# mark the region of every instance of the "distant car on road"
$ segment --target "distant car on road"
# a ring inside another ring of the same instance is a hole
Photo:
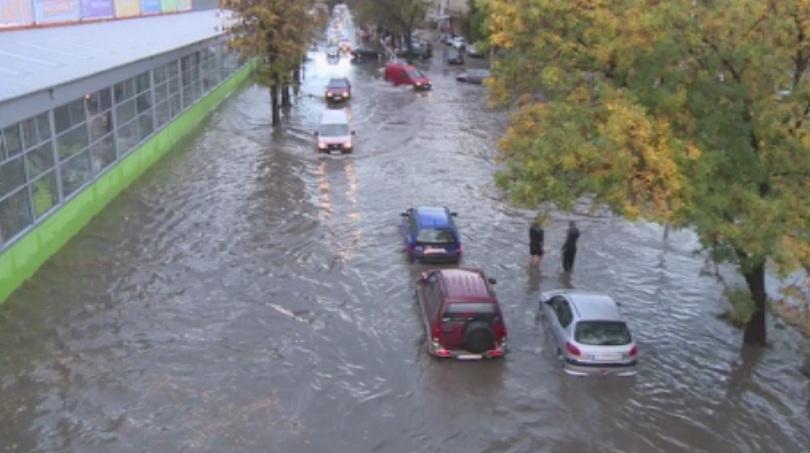
[[[327,50],[327,57],[330,58],[339,58],[339,50],[337,46],[330,46]]]
[[[325,90],[325,97],[327,101],[333,102],[348,101],[351,97],[351,84],[347,78],[331,78],[327,84]]]
[[[427,350],[431,355],[466,360],[476,360],[502,357],[507,351],[507,330],[499,304],[491,285],[495,284],[495,280],[486,278],[482,270],[470,269],[437,269],[423,273],[417,282],[417,293],[422,318],[427,338]]]
[[[484,69],[468,69],[465,71],[461,72],[456,75],[456,80],[462,82],[473,84],[482,84],[485,79],[491,76],[490,70]]]
[[[356,133],[350,129],[348,117],[343,110],[327,109],[322,114],[318,128],[314,133],[316,140],[318,152],[324,152],[339,151],[343,153],[349,153],[353,152],[352,136]]]
[[[400,49],[397,53],[398,57],[406,58],[410,56],[415,58],[419,58],[423,60],[426,60],[432,57],[432,44],[429,42],[418,40],[415,39],[412,43],[412,50],[410,54],[408,52],[406,48]]]
[[[375,61],[379,60],[380,52],[376,50],[370,48],[362,47],[352,49],[351,54],[352,61],[356,62],[371,61]]]
[[[412,85],[415,90],[428,90],[432,87],[430,79],[428,78],[417,69],[410,65],[399,62],[391,62],[386,65],[384,69],[384,80],[394,84],[395,86],[404,85]]]
[[[448,48],[450,49],[446,49],[445,56],[445,60],[448,65],[460,65],[464,64],[464,54],[457,49],[453,48]]]
[[[456,214],[445,207],[417,207],[409,209],[401,214],[402,219],[401,228],[408,257],[411,261],[418,260],[424,262],[458,262],[461,258],[463,250],[458,229],[454,220]]]
[[[539,305],[546,325],[550,332],[559,357],[563,360],[563,368],[566,373],[574,375],[604,374],[635,375],[638,351],[626,323],[620,314],[616,302],[608,295],[571,290],[558,290],[541,294]]]
[[[466,39],[460,36],[456,36],[451,39],[450,44],[452,47],[458,50],[463,51],[467,44]]]

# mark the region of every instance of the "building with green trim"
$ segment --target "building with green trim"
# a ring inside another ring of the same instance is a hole
[[[250,75],[251,65],[241,65],[236,55],[228,51],[224,30],[228,18],[219,9],[193,13],[31,30],[0,32],[0,303],[124,189],[196,127],[203,118]]]

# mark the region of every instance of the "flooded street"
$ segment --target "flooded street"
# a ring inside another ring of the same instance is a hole
[[[119,197],[0,308],[0,452],[35,451],[129,452],[142,451],[402,452],[667,451],[803,451],[810,443],[810,382],[798,372],[803,338],[772,323],[769,349],[741,353],[742,333],[720,320],[722,289],[713,278],[699,275],[705,260],[692,233],[676,230],[664,241],[662,228],[601,215],[555,215],[546,229],[546,253],[540,272],[528,271],[528,224],[535,213],[508,206],[494,186],[496,143],[506,126],[506,114],[487,110],[483,87],[456,83],[454,70],[443,67],[440,44],[432,61],[421,66],[435,85],[429,93],[388,85],[378,76],[378,64],[328,63],[322,51],[310,55],[303,90],[278,131],[271,130],[268,89],[248,85],[217,109],[203,127]],[[499,281],[496,288],[509,330],[511,351],[505,359],[475,363],[438,360],[427,355],[415,295],[415,279],[426,267],[407,263],[398,229],[401,211],[415,205],[446,205],[456,212],[466,252],[461,265],[481,268]],[[562,287],[609,292],[620,302],[640,350],[638,375],[632,379],[578,378],[564,375],[537,316],[538,293]],[[354,85],[349,116],[357,132],[354,155],[318,155],[312,133],[325,106],[323,89],[329,77],[346,75]],[[561,276],[560,249],[570,219],[576,220],[582,233],[573,278]]]

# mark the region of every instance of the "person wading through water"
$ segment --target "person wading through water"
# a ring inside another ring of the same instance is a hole
[[[529,233],[530,259],[529,263],[531,267],[538,268],[541,263],[543,252],[544,236],[544,232],[542,225],[544,218],[543,214],[538,214],[534,219],[530,227]]]
[[[574,221],[570,221],[565,242],[562,247],[562,260],[563,268],[566,273],[570,273],[572,271],[577,248],[576,244],[580,234]]]

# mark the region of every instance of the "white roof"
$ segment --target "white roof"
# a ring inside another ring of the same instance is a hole
[[[194,12],[63,26],[7,31],[0,32],[0,102],[83,78],[116,67],[173,50],[223,34],[223,25],[227,19],[219,10],[204,10]]]

